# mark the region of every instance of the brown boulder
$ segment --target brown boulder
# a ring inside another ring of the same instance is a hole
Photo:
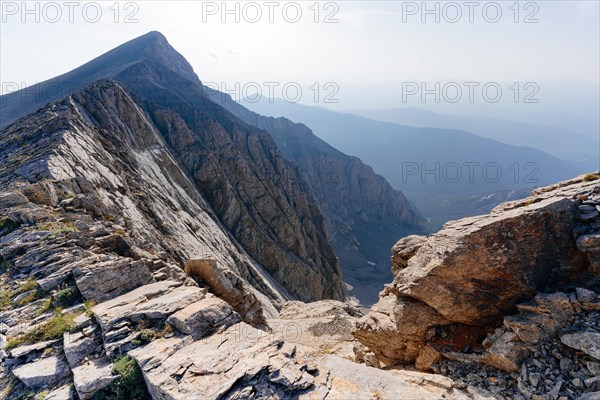
[[[589,278],[589,261],[577,247],[573,231],[577,221],[578,194],[590,192],[594,183],[577,181],[575,187],[567,185],[552,191],[544,191],[532,198],[499,206],[489,215],[473,217],[447,223],[441,231],[428,237],[410,236],[401,240],[394,246],[392,260],[395,279],[380,295],[380,299],[368,315],[358,322],[353,336],[367,346],[386,364],[414,362],[422,349],[427,343],[444,344],[459,350],[463,347],[477,346],[489,331],[500,325],[505,316],[517,313],[517,304],[530,300],[540,291]],[[511,334],[534,340],[544,334],[534,329],[529,331],[516,318],[505,323],[514,327],[516,332]],[[544,321],[545,313],[537,313],[541,330],[548,327],[553,329],[569,316],[560,316],[560,320]],[[548,313],[555,310],[561,299],[551,298],[543,305]]]

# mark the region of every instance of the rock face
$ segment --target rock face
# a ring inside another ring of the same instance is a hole
[[[47,357],[36,362],[23,365],[14,369],[13,374],[29,388],[35,388],[51,386],[67,378],[70,373],[68,365],[64,360],[58,357]]]
[[[426,344],[449,345],[460,351],[466,346],[476,346],[506,315],[516,313],[518,304],[531,299],[540,291],[558,289],[575,284],[586,284],[599,277],[591,266],[589,257],[577,248],[577,235],[600,228],[588,220],[582,219],[578,208],[582,201],[594,200],[600,202],[598,181],[588,182],[581,177],[552,189],[540,190],[531,198],[498,206],[490,215],[475,217],[447,223],[441,231],[428,237],[409,237],[401,240],[393,247],[394,282],[381,293],[379,302],[365,318],[358,323],[354,336],[367,346],[386,364],[415,361]],[[518,329],[520,321],[516,318],[505,323],[512,324],[518,336],[540,336],[551,328],[547,327],[528,332]],[[509,341],[514,333],[510,333],[504,340]]]
[[[73,272],[77,286],[86,299],[97,302],[100,302],[117,296],[138,287],[153,281],[153,277],[147,266],[140,260],[136,261],[125,258],[120,259],[108,258],[108,260],[86,265],[79,265],[73,269]]]
[[[356,157],[349,156],[337,150],[319,138],[305,125],[295,123],[285,118],[264,117],[247,109],[235,101],[227,94],[205,88],[211,99],[221,105],[246,122],[266,130],[272,135],[283,155],[298,166],[306,183],[315,193],[326,221],[333,245],[341,264],[344,280],[356,288],[349,295],[357,296],[362,303],[370,305],[374,302],[382,284],[393,278],[389,273],[388,250],[400,237],[424,232],[424,222],[414,211],[402,192],[394,190],[389,183]]]
[[[115,79],[121,85],[118,90],[106,83],[72,96],[61,104],[73,104],[82,119],[79,125],[83,130],[96,129],[103,137],[103,145],[110,146],[112,154],[128,154],[132,147],[171,160],[167,175],[176,175],[175,180],[183,184],[183,192],[193,190],[209,203],[211,210],[243,249],[294,296],[307,302],[327,298],[343,299],[343,291],[338,262],[328,240],[326,225],[316,200],[297,168],[284,158],[268,133],[245,123],[206,97],[201,83],[187,61],[171,47],[160,33],[152,32],[119,47],[65,75],[50,81],[62,89],[70,82],[77,82],[77,91],[102,79]],[[14,93],[2,103],[2,111],[10,121],[33,104],[15,106]],[[15,166],[39,173],[46,169],[44,159],[38,152],[35,164]],[[65,127],[55,120],[51,127],[42,128],[53,133]],[[124,171],[131,169],[117,163],[108,169]],[[155,221],[160,225],[165,222],[159,213]],[[85,154],[89,148],[77,149]],[[7,172],[14,166],[7,164]],[[12,132],[20,128],[12,126]],[[72,171],[61,171],[68,175]]]

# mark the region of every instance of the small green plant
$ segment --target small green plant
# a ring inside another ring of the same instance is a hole
[[[72,286],[63,289],[59,291],[53,296],[56,307],[68,307],[81,302],[82,300],[81,294],[76,286]]]
[[[140,333],[138,337],[140,341],[144,343],[148,343],[155,339],[156,335],[155,331],[151,329],[143,329]]]
[[[150,398],[141,371],[134,359],[129,356],[118,356],[113,362],[112,374],[120,376],[110,387],[96,394],[94,399],[101,400],[144,400]]]
[[[37,289],[33,290],[23,298],[19,299],[18,303],[17,301],[17,306],[21,307],[33,302],[34,301],[42,298],[45,296],[45,292],[40,289]]]
[[[16,400],[34,400],[35,398],[35,392],[32,391],[28,389],[27,389],[20,391],[20,392],[15,399]]]
[[[48,393],[47,391],[44,391],[39,393],[32,399],[35,400],[43,400],[47,397]]]
[[[28,295],[18,301],[16,305],[20,307],[42,298],[45,296],[45,292],[41,288],[35,280],[30,278],[17,288],[14,295],[18,295],[30,292]]]
[[[9,349],[25,344],[32,344],[45,341],[62,338],[63,334],[74,330],[77,326],[74,321],[74,314],[62,314],[61,309],[57,309],[54,317],[52,318],[30,331],[13,338],[10,338],[7,342],[6,348]]]
[[[172,334],[174,331],[173,332],[173,328],[170,324],[166,323],[165,324],[162,330],[159,335],[161,337],[165,337]]]
[[[584,180],[585,181],[587,182],[596,180],[600,179],[600,173],[593,173],[585,175]]]
[[[84,302],[85,311],[87,316],[91,318],[94,315],[93,312],[92,308],[96,305],[96,302],[89,300]]]
[[[51,298],[46,298],[44,302],[42,303],[40,308],[35,312],[35,317],[39,316],[43,314],[47,311],[53,308],[54,308],[53,303]]]
[[[15,293],[16,294],[20,294],[28,292],[39,288],[39,287],[38,283],[34,280],[35,279],[29,278],[24,283],[19,286]]]

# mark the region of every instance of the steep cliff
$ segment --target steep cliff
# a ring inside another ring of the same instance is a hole
[[[112,78],[120,83],[149,118],[152,125],[156,128],[182,169],[192,180],[194,185],[204,196],[220,220],[247,252],[293,295],[302,300],[308,301],[326,298],[340,299],[344,296],[338,262],[328,240],[326,225],[316,200],[309,187],[302,181],[299,171],[283,157],[268,133],[245,123],[206,97],[201,83],[186,60],[172,48],[160,33],[152,32],[125,44],[66,74],[48,81],[59,87],[83,87],[100,78]],[[22,104],[18,92],[3,98],[2,112],[10,118],[31,106]],[[89,110],[102,129],[111,130],[114,125],[101,107],[94,107]]]
[[[285,118],[266,117],[252,112],[233,100],[230,95],[206,88],[206,92],[212,100],[220,104],[245,121],[266,130],[272,135],[283,155],[298,166],[306,183],[311,187],[317,198],[328,226],[333,246],[340,261],[344,279],[354,287],[350,294],[357,297],[365,304],[369,305],[375,302],[382,284],[392,279],[389,270],[388,250],[399,238],[407,235],[424,233],[424,221],[413,210],[411,205],[402,192],[393,189],[389,183],[358,158],[344,154],[317,137],[307,126],[293,122]]]

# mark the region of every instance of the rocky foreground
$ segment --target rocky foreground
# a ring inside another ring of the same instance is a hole
[[[2,399],[68,399],[117,398],[138,399],[305,398],[309,399],[396,398],[399,391],[409,399],[468,398],[453,387],[450,379],[418,372],[384,371],[354,362],[352,330],[361,314],[356,308],[337,301],[324,301],[315,303],[287,302],[279,309],[266,310],[245,281],[230,270],[219,269],[220,260],[210,257],[190,259],[183,266],[173,262],[167,254],[135,246],[135,236],[126,221],[99,216],[101,209],[91,201],[91,194],[82,192],[63,199],[64,192],[56,191],[56,182],[25,184],[0,194],[0,209],[3,215],[0,245],[2,260],[2,310],[0,314],[2,351]]]
[[[447,223],[441,231],[428,237],[412,236],[400,240],[393,248],[394,281],[381,292],[379,301],[358,324],[354,336],[366,347],[362,350],[371,364],[390,367],[400,364],[414,364],[418,369],[435,371],[453,378],[455,387],[479,387],[491,398],[522,399],[600,399],[600,296],[600,175],[592,174],[534,191],[531,197],[518,201],[501,204],[490,214]]]
[[[366,317],[353,306],[331,300],[312,303],[269,299],[242,277],[246,272],[223,267],[228,261],[215,255],[191,257],[182,262],[146,242],[141,248],[140,234],[151,239],[155,228],[110,213],[110,201],[84,182],[45,180],[34,184],[18,183],[0,193],[2,286],[0,321],[2,398],[71,399],[75,398],[234,399],[292,398],[323,399],[594,399],[600,398],[600,293],[598,284],[600,245],[600,178],[588,176],[536,191],[531,198],[499,206],[492,214],[450,223],[435,236],[403,238],[393,249],[395,281],[384,289],[379,302]]]

